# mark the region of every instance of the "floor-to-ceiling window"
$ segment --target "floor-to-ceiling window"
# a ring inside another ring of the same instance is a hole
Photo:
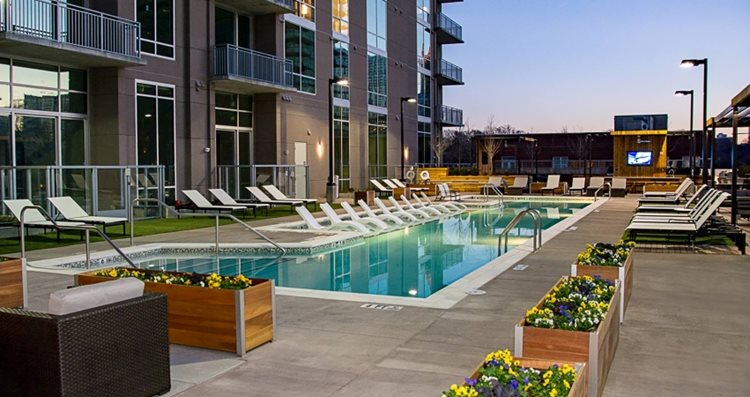
[[[369,178],[382,178],[387,177],[387,115],[382,113],[372,112],[368,112],[368,152]]]
[[[301,18],[307,19],[312,22],[315,22],[315,0],[295,0],[295,15]]]
[[[387,22],[386,24],[387,13],[386,0],[367,0],[367,29],[368,35],[367,42],[369,47],[376,48],[385,51],[386,49],[387,37]]]
[[[372,52],[368,52],[368,104],[374,106],[385,108],[387,107],[388,90],[387,81],[387,58]]]
[[[431,35],[429,27],[417,22],[417,66],[430,71],[431,65]]]
[[[332,20],[333,32],[348,36],[349,32],[349,0],[332,0]]]
[[[424,117],[431,118],[431,92],[430,88],[431,86],[430,77],[422,73],[417,73],[417,89],[418,111],[418,115]]]
[[[231,93],[215,92],[215,110],[217,150],[217,164],[220,168],[221,186],[225,187],[230,191],[237,191],[238,186],[250,184],[252,169],[248,166],[253,164],[253,138],[252,134],[253,116],[253,96]],[[240,196],[245,193],[240,191]]]
[[[248,49],[252,47],[252,18],[219,7],[215,7],[214,21],[215,41],[215,45],[229,44]]]
[[[431,0],[416,0],[417,12],[417,20],[422,21],[428,23],[430,22],[430,4]]]
[[[138,165],[165,165],[165,199],[169,203],[174,201],[176,181],[175,156],[175,88],[171,85],[152,82],[136,81],[136,130],[137,154],[136,159]]]
[[[334,174],[339,176],[339,191],[344,192],[349,191],[351,181],[350,172],[349,143],[349,127],[350,121],[349,112],[349,108],[340,106],[334,106]]]
[[[349,78],[349,47],[348,43],[338,40],[333,40],[333,78]],[[334,97],[337,98],[347,100],[349,99],[349,87],[337,84],[333,86],[334,92]]]
[[[432,163],[431,136],[431,123],[425,122],[418,122],[418,156],[417,163]]]
[[[315,62],[315,31],[294,24],[287,21],[285,25],[285,57],[292,62],[293,68],[293,85],[298,91],[310,93],[315,93],[315,71],[316,67]]]
[[[174,58],[174,0],[136,0],[136,8],[137,20],[140,24],[141,28],[141,41],[140,46],[142,52],[168,58]]]

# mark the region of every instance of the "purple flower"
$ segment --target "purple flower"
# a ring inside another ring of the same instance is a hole
[[[477,380],[470,378],[466,377],[465,379],[465,383],[469,386],[474,386],[477,382]]]
[[[516,379],[512,379],[510,383],[510,385],[514,390],[518,388],[519,384],[517,380]]]
[[[503,366],[505,370],[508,370],[510,368],[508,364],[504,364],[504,366]]]
[[[525,377],[523,381],[524,386],[525,385],[529,384],[529,382],[530,382],[528,377]]]
[[[554,370],[558,369],[558,365],[557,364],[554,364],[552,365],[553,369],[556,369]]]

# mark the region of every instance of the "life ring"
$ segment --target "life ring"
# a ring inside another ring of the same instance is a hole
[[[407,180],[412,181],[414,180],[415,176],[416,176],[414,171],[412,170],[408,170],[405,174]]]
[[[430,179],[430,175],[428,171],[426,170],[424,170],[420,172],[420,178],[424,181],[428,180]]]

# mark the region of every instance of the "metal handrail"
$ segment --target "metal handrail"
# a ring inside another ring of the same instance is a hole
[[[594,201],[596,201],[598,197],[599,192],[606,187],[608,187],[608,197],[612,198],[611,197],[611,193],[612,187],[611,183],[607,182],[596,190],[594,194]]]
[[[133,210],[135,205],[140,202],[145,202],[156,203],[163,208],[179,217],[213,217],[216,219],[215,226],[215,244],[216,252],[219,253],[219,217],[230,219],[241,225],[247,230],[255,234],[278,249],[282,253],[276,258],[277,260],[287,254],[286,249],[251,226],[230,214],[184,213],[179,212],[162,201],[154,198],[137,198],[132,200],[128,212],[130,223],[130,246],[134,245],[134,221]]]
[[[25,229],[24,216],[26,211],[32,209],[36,209],[51,222],[54,228],[58,230],[83,230],[85,234],[86,260],[86,269],[90,267],[90,238],[89,231],[94,230],[133,268],[137,268],[133,261],[103,232],[99,228],[90,225],[72,226],[60,226],[49,214],[45,209],[37,205],[22,207],[19,218],[20,226],[21,259],[25,259]]]
[[[500,202],[504,204],[504,195],[495,185],[488,183],[481,187],[483,193],[484,201],[488,201],[487,188],[491,189],[496,195],[500,197]]]
[[[512,228],[516,226],[524,216],[531,215],[533,222],[533,251],[538,250],[542,243],[542,227],[541,214],[537,209],[527,208],[514,216],[514,217],[508,224],[500,234],[498,238],[498,256],[502,256],[502,253],[507,252],[508,240],[508,234]],[[503,250],[503,237],[505,237],[504,244],[504,251]]]

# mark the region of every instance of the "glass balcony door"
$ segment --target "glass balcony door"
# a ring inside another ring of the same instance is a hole
[[[219,176],[222,180],[221,185],[229,192],[235,192],[239,190],[241,198],[247,198],[247,193],[243,187],[250,186],[252,178],[252,159],[252,131],[239,129],[216,129],[216,135],[217,157],[216,161],[218,166],[236,166],[234,167],[225,167],[223,174]]]

